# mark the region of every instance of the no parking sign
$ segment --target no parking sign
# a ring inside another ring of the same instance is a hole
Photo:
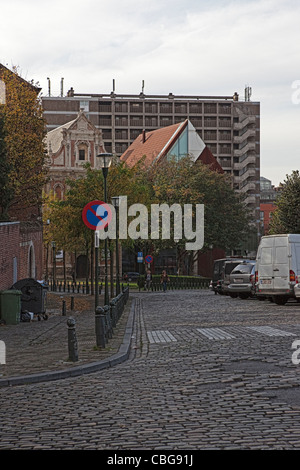
[[[153,257],[150,255],[148,255],[145,257],[145,261],[150,264],[151,263],[153,262]]]
[[[96,201],[92,201],[85,206],[82,212],[82,219],[86,226],[92,230],[101,230],[108,226],[112,219],[112,213],[111,209],[108,204],[102,201],[94,200]]]

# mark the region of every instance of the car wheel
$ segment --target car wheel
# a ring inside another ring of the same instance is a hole
[[[239,293],[239,298],[243,299],[244,300],[248,298],[249,296],[249,294],[245,293],[241,293],[240,295]]]
[[[286,301],[287,303],[288,298],[285,296],[273,296],[273,301],[278,305],[285,305]]]

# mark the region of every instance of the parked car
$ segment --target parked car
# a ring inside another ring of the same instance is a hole
[[[298,287],[296,287],[300,274],[300,234],[280,234],[278,235],[262,236],[258,249],[256,263],[256,294],[258,298],[271,298],[276,304],[283,305],[291,298],[298,298]]]
[[[126,272],[128,273],[124,273],[123,278],[126,282],[134,282],[139,280],[140,274],[137,272]]]
[[[234,260],[226,261],[224,265],[224,269],[222,275],[219,285],[220,293],[228,295],[229,293],[228,287],[230,283],[230,275],[234,268],[240,264],[244,260],[242,259],[236,259]]]
[[[225,262],[229,259],[227,258],[222,258],[224,259],[219,259],[214,261],[213,270],[212,280],[210,282],[209,288],[217,294],[218,292],[218,282],[220,281],[224,267]]]
[[[255,295],[255,262],[250,262],[246,261],[237,265],[232,271],[230,275],[230,283],[228,286],[228,292],[231,297],[239,297],[245,299]]]
[[[298,282],[300,279],[299,280],[297,275],[296,278],[296,283],[294,287],[294,293],[297,301],[300,302],[300,283]]]
[[[225,263],[231,262],[229,261],[236,262],[237,264],[241,262],[241,259],[240,259],[228,257],[226,258],[218,259],[214,261],[213,270],[213,274],[212,279],[210,282],[209,289],[215,292],[215,294],[219,294],[218,293],[222,294],[222,286],[224,279],[224,273]],[[229,271],[231,266],[227,264],[226,273],[227,276],[227,271]]]

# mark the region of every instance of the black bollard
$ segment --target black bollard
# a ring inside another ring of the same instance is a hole
[[[64,299],[62,302],[62,315],[65,316],[66,314],[66,302]]]
[[[78,360],[78,348],[76,334],[76,329],[75,327],[76,323],[74,319],[70,317],[69,317],[67,321],[68,329],[68,342],[69,360],[73,362],[77,362]]]
[[[74,310],[74,298],[75,297],[71,296],[71,308],[70,306],[71,310]]]
[[[95,321],[96,342],[97,347],[100,347],[105,348],[106,343],[105,336],[105,319],[104,310],[101,306],[96,308]]]

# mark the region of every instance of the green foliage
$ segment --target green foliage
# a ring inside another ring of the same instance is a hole
[[[210,170],[209,167],[201,162],[194,163],[189,157],[177,161],[166,161],[156,167],[149,170],[149,177],[153,186],[155,199],[160,202],[186,204],[204,204],[205,208],[205,247],[206,249],[211,245],[226,249],[231,249],[236,248],[238,240],[242,240],[247,233],[250,216],[248,212],[241,196],[234,191],[227,176]]]
[[[270,225],[270,234],[285,233],[300,233],[300,175],[298,170],[294,170],[291,175],[287,175],[285,180],[281,187],[280,195],[278,201],[276,202],[277,208],[273,213]]]
[[[50,219],[51,223],[48,229],[49,233],[48,240],[55,240],[59,248],[68,251],[80,250],[92,247],[94,233],[90,229],[86,227],[82,219],[82,212],[85,205],[94,200],[103,200],[104,196],[104,182],[102,170],[98,170],[92,169],[89,163],[85,165],[85,173],[77,179],[67,181],[68,189],[64,200],[57,200],[53,197],[45,196],[44,203],[44,219]],[[129,168],[123,164],[119,164],[113,163],[109,170],[107,181],[107,200],[110,204],[112,196],[117,196],[126,195],[128,199],[128,206],[137,201],[146,204],[148,200],[148,194],[143,184],[139,184],[140,181],[134,170]],[[129,239],[123,243],[128,246],[132,246],[132,240]],[[114,243],[110,246],[113,250]]]
[[[166,203],[171,206],[173,204],[205,204],[205,241],[204,252],[211,245],[227,249],[235,248],[238,242],[247,231],[248,227],[249,216],[239,195],[235,193],[225,175],[211,171],[205,164],[192,162],[188,157],[179,161],[167,161],[149,168],[143,168],[141,164],[129,169],[124,163],[114,164],[109,168],[107,186],[109,203],[112,196],[121,195],[127,195],[128,207],[135,203],[144,204],[148,209],[148,214],[152,213],[150,205]],[[46,201],[47,217],[51,219],[52,232],[51,236],[60,248],[68,251],[90,248],[93,240],[90,229],[85,226],[82,220],[82,211],[85,205],[93,200],[102,200],[104,191],[102,170],[93,170],[88,163],[84,175],[77,179],[68,181],[69,188],[63,201],[51,200]],[[172,240],[138,240],[139,249],[157,255],[162,249],[174,247],[176,243]],[[185,240],[181,240],[177,243],[178,255],[183,257],[188,255],[185,251]],[[121,241],[123,246],[135,250],[136,242],[129,238]],[[128,224],[132,220],[128,216]]]

